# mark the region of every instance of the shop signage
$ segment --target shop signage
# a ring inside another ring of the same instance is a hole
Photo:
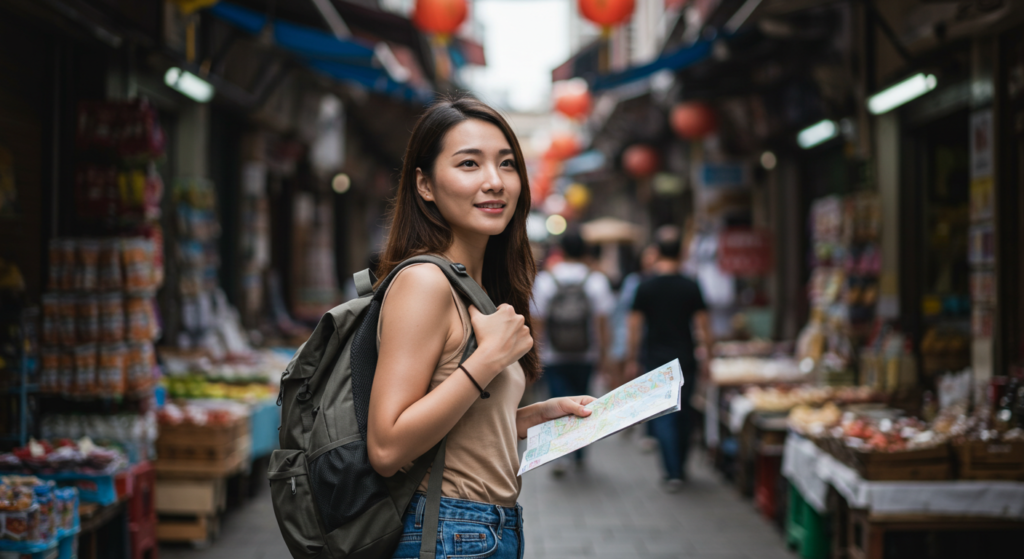
[[[765,275],[771,272],[773,263],[773,247],[772,236],[769,231],[754,229],[728,229],[721,234],[719,240],[718,260],[719,266],[723,272],[743,276]]]

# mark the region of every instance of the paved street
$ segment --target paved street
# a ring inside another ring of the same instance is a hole
[[[678,494],[664,494],[657,484],[657,453],[641,454],[635,441],[615,436],[593,445],[587,470],[569,473],[560,481],[552,478],[548,467],[526,474],[521,501],[524,507],[528,559],[570,559],[588,557],[659,559],[795,559],[795,555],[785,549],[782,538],[730,487],[722,483],[706,468],[696,463],[688,486]],[[288,555],[274,519],[268,491],[264,490],[253,501],[226,516],[221,537],[210,547],[201,551],[185,547],[161,548],[162,559],[286,559]]]

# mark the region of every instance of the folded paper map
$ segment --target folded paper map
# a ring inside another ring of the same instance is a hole
[[[683,378],[679,360],[673,361],[639,377],[587,405],[593,413],[587,417],[567,416],[543,423],[530,428],[527,435],[527,449],[521,462],[520,475],[635,424],[680,410]]]

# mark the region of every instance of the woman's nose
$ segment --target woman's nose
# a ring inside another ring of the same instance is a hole
[[[504,190],[504,186],[499,172],[497,168],[493,166],[488,166],[483,187],[484,191],[495,191],[500,192]]]

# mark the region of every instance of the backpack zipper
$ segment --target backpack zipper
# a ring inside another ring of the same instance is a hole
[[[295,477],[291,477],[290,479],[291,487],[292,494],[295,495],[296,493],[296,484]]]

